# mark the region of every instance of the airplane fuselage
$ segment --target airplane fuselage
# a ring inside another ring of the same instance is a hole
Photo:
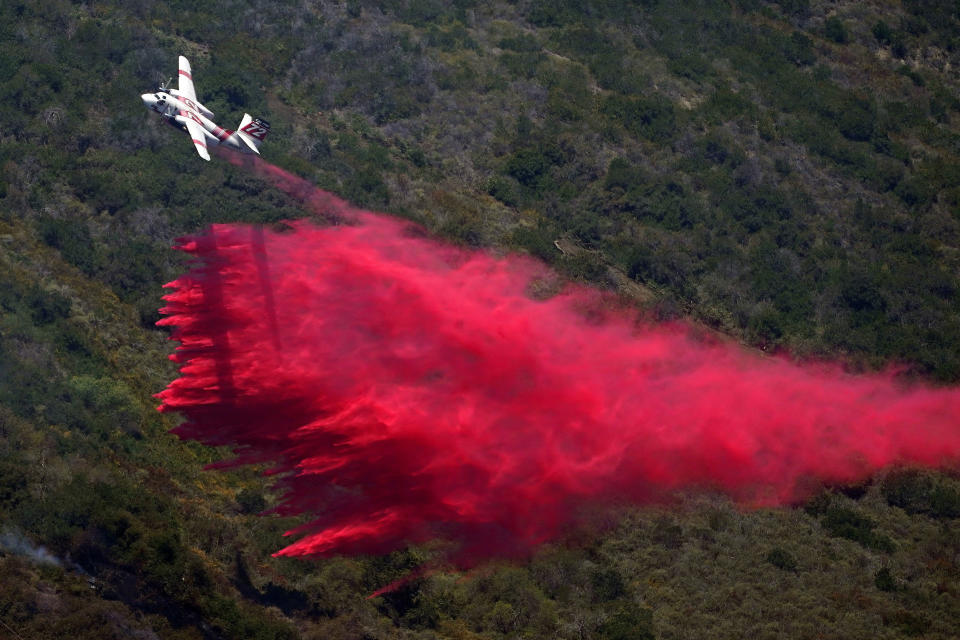
[[[187,132],[186,119],[192,120],[201,126],[206,138],[202,141],[194,140],[194,143],[209,146],[221,145],[243,153],[256,153],[237,136],[235,132],[220,127],[202,114],[196,103],[188,98],[174,96],[164,90],[141,96],[144,103],[148,108],[161,114],[168,123]]]
[[[156,92],[142,94],[141,99],[147,108],[158,113],[169,123],[187,132],[190,137],[199,156],[207,161],[211,160],[208,150],[208,145],[220,145],[244,153],[260,154],[259,148],[271,128],[268,122],[245,113],[237,130],[233,131],[222,128],[212,121],[215,114],[198,101],[189,61],[183,56],[179,56],[178,65],[178,88],[168,88],[162,84]]]

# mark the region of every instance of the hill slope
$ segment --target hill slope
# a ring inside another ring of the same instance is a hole
[[[226,127],[248,112],[272,121],[265,157],[354,202],[417,220],[442,237],[465,244],[529,252],[573,278],[620,290],[662,317],[688,316],[757,347],[848,359],[852,367],[905,363],[912,373],[955,384],[960,377],[958,13],[940,2],[697,1],[497,2],[402,0],[380,3],[74,3],[4,2],[0,13],[0,462],[0,628],[14,637],[328,638],[385,637],[818,637],[954,637],[960,617],[960,485],[954,477],[919,471],[894,471],[867,487],[829,492],[802,509],[741,512],[721,497],[687,496],[678,510],[643,509],[607,531],[545,549],[526,565],[483,567],[463,581],[457,572],[439,571],[372,601],[363,598],[421,563],[430,550],[312,562],[270,559],[290,521],[256,516],[273,498],[254,474],[202,472],[218,453],[175,441],[150,397],[174,376],[163,334],[154,327],[161,286],[184,269],[171,240],[215,221],[268,222],[305,215],[293,200],[224,161],[200,165],[187,140],[145,113],[137,96],[171,73],[178,53],[191,58],[200,97]]]

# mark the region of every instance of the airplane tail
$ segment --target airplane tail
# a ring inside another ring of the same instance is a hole
[[[237,136],[246,144],[253,153],[259,154],[259,147],[269,132],[270,128],[269,123],[259,118],[252,118],[249,114],[245,114],[236,132]]]

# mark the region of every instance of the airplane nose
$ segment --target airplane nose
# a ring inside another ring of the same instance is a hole
[[[152,108],[156,101],[156,99],[153,94],[146,93],[141,95],[141,99],[148,108]]]

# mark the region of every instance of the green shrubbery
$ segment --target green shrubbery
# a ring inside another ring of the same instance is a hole
[[[943,3],[905,2],[903,16],[859,8],[868,22],[857,24],[841,2],[833,19],[806,0],[547,2],[486,7],[473,1],[360,2],[323,7],[262,3],[250,12],[213,5],[135,7],[117,3],[8,3],[0,5],[0,225],[0,519],[94,575],[94,588],[70,568],[42,568],[1,552],[0,617],[25,637],[131,636],[141,623],[163,637],[297,637],[293,625],[306,637],[641,637],[752,634],[766,624],[795,625],[799,609],[819,633],[827,625],[850,637],[870,637],[855,621],[881,619],[891,633],[957,635],[947,610],[957,594],[949,524],[960,515],[960,488],[953,477],[913,470],[891,472],[858,503],[829,495],[803,514],[692,507],[512,566],[426,575],[372,602],[363,597],[421,565],[429,556],[414,550],[383,558],[345,558],[304,563],[268,558],[291,523],[254,515],[272,504],[262,482],[251,475],[207,475],[198,470],[220,454],[168,438],[151,396],[172,376],[155,322],[161,285],[182,271],[182,259],[168,250],[174,237],[223,221],[267,222],[304,215],[290,199],[224,162],[199,165],[186,140],[147,117],[137,98],[185,52],[193,62],[202,99],[228,127],[246,110],[274,121],[265,157],[364,206],[396,208],[448,239],[476,247],[502,243],[548,261],[569,277],[606,285],[614,267],[657,292],[660,317],[692,314],[757,345],[792,347],[820,357],[842,352],[856,363],[915,362],[915,372],[949,381],[960,379],[957,257],[956,82],[935,66],[958,49],[957,18]],[[38,603],[54,601],[58,615],[41,614]],[[883,63],[875,48],[886,47],[895,59]],[[847,596],[874,584],[870,598]]]
[[[905,469],[892,472],[885,478],[881,486],[883,494],[889,504],[903,509],[909,513],[923,513],[935,518],[960,518],[960,483],[955,480],[937,476],[927,471]]]
[[[775,547],[769,551],[766,557],[767,562],[780,569],[787,571],[797,571],[797,563],[793,556],[787,551],[779,547]]]
[[[602,107],[602,113],[616,123],[624,127],[628,132],[641,138],[657,142],[665,142],[675,134],[677,126],[675,110],[672,102],[660,96],[641,97],[633,98],[614,95],[604,100]]]
[[[827,508],[822,521],[822,525],[831,535],[848,539],[873,550],[888,553],[892,553],[897,548],[887,535],[874,531],[876,524],[873,520],[858,513],[855,510],[837,505],[833,505]]]

